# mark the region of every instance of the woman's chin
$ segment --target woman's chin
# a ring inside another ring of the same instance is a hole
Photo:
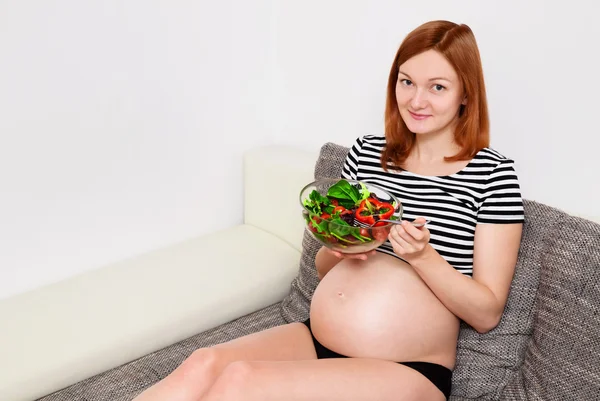
[[[426,134],[432,131],[427,127],[425,127],[421,125],[408,125],[407,123],[407,127],[409,130],[411,132],[418,135],[422,134]]]

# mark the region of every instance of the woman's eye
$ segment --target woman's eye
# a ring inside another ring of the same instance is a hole
[[[401,79],[400,81],[403,85],[407,86],[411,86],[413,82],[408,79]]]
[[[433,87],[434,90],[438,92],[439,92],[445,89],[445,87],[439,84],[435,84]]]

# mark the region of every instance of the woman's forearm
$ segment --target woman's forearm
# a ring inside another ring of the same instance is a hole
[[[322,280],[325,275],[336,265],[342,260],[330,252],[329,253],[324,246],[316,253],[315,264],[319,280]]]
[[[498,324],[503,312],[503,308],[492,291],[485,286],[455,270],[436,250],[429,245],[427,251],[419,259],[411,261],[412,266],[443,304],[453,313],[480,333],[484,333],[492,329]]]

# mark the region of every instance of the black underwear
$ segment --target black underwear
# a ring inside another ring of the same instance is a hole
[[[419,372],[429,380],[445,395],[446,399],[450,399],[452,371],[444,366],[438,364],[426,362],[396,362],[402,365],[409,367]],[[318,359],[331,358],[348,358],[348,357],[337,353],[327,348],[317,341],[312,332],[310,324],[310,319],[309,319],[303,322],[308,328],[311,333]]]

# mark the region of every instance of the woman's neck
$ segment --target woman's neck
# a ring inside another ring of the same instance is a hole
[[[436,134],[417,134],[415,144],[410,156],[412,156],[413,160],[426,163],[443,161],[445,157],[451,156],[457,153],[461,149],[454,140],[454,136],[452,131],[449,132]]]

